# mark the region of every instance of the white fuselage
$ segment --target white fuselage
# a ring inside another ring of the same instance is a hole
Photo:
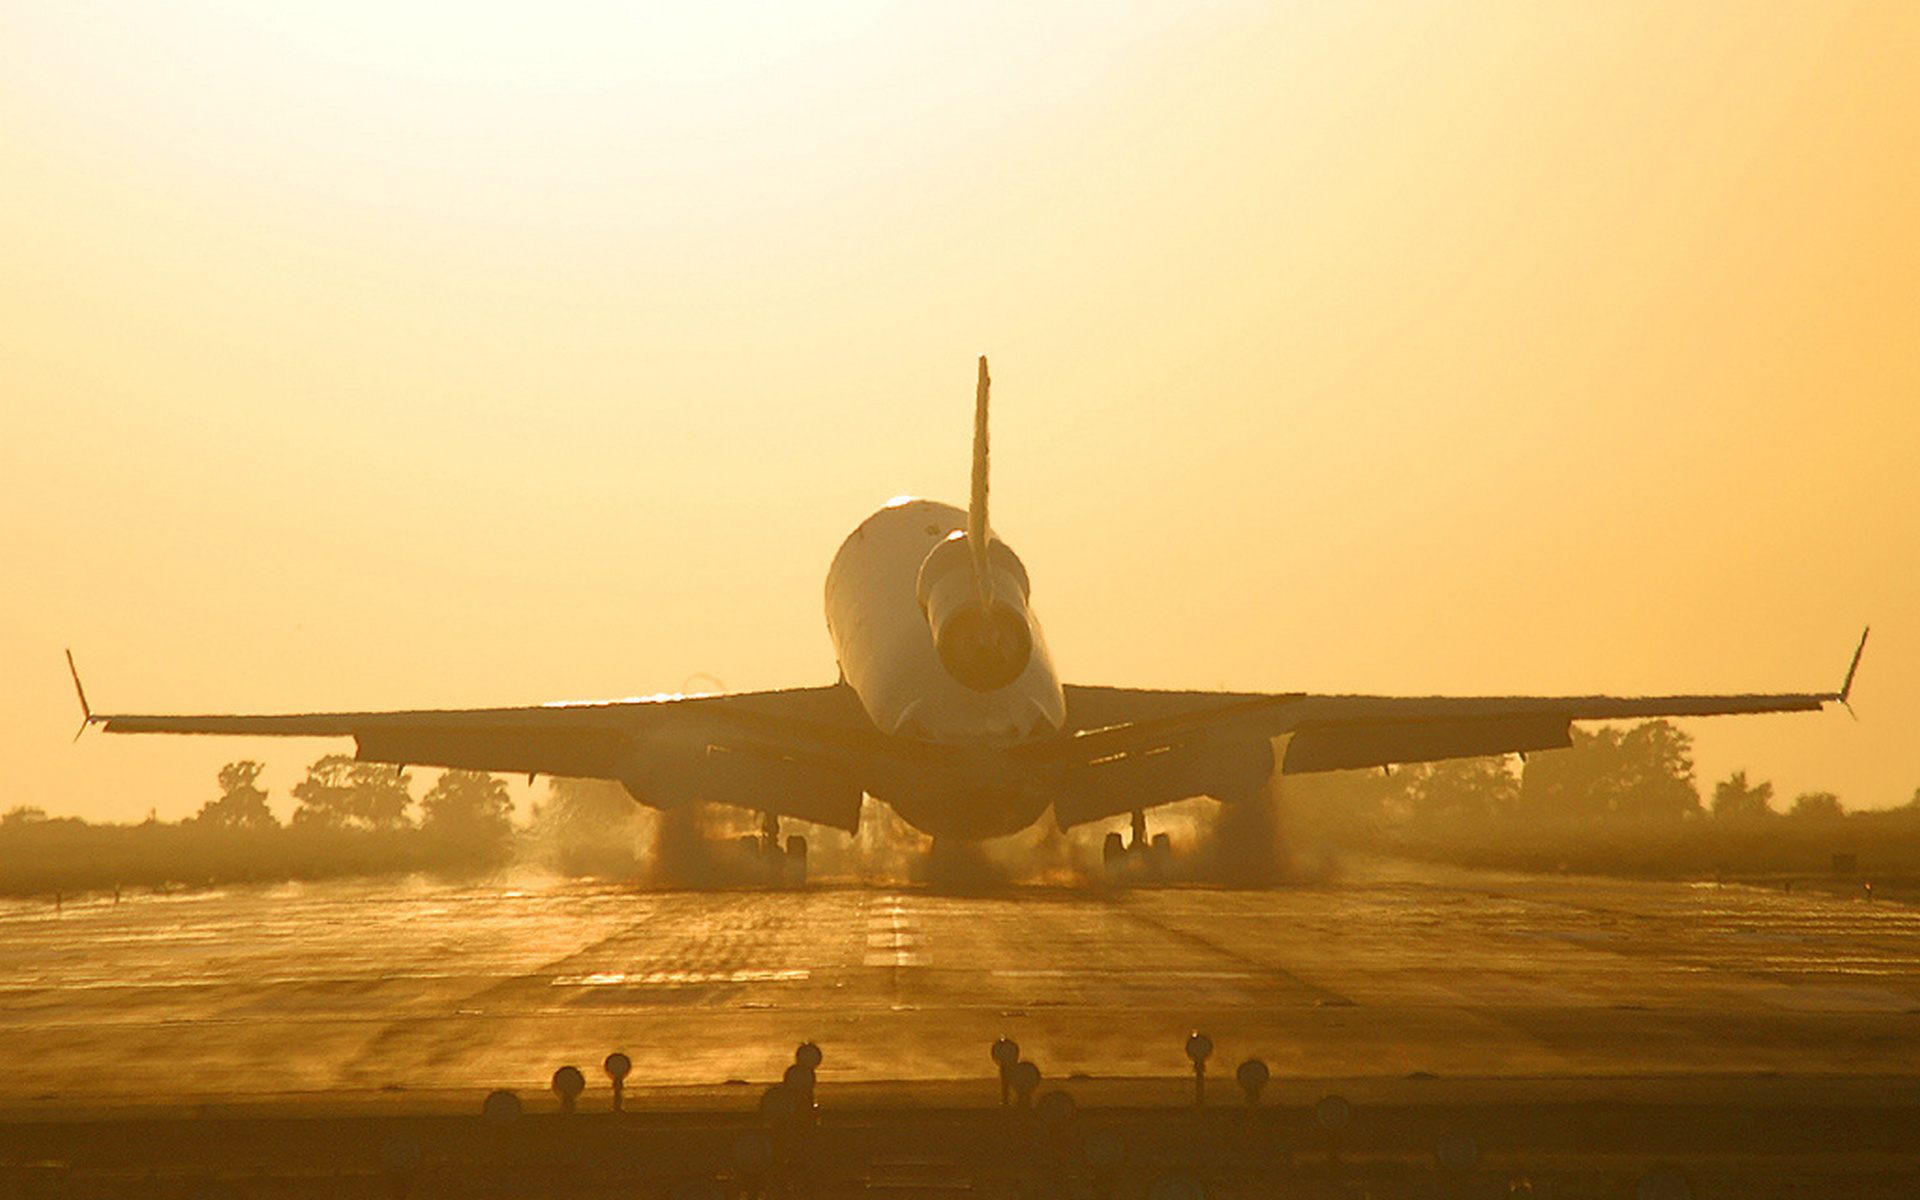
[[[919,772],[891,787],[879,782],[869,788],[922,830],[967,837],[994,836],[1026,827],[1040,816],[1051,796],[1027,783],[1002,776],[999,752],[1014,744],[1058,732],[1066,721],[1064,694],[1037,624],[1028,609],[1034,648],[1024,671],[1007,686],[984,692],[965,686],[944,668],[915,588],[920,568],[933,548],[966,526],[966,513],[953,505],[908,498],[890,503],[862,522],[840,547],[828,571],[825,594],[828,629],[842,676],[877,729],[907,742],[958,749],[944,769]]]
[[[1065,698],[1036,621],[1032,622],[1033,654],[1024,672],[1008,686],[982,693],[959,683],[942,665],[916,591],[916,577],[930,550],[966,525],[965,511],[939,502],[913,499],[893,502],[860,523],[835,555],[826,580],[826,617],[839,668],[877,728],[895,736],[948,744],[1002,746],[1060,730],[1065,720]]]

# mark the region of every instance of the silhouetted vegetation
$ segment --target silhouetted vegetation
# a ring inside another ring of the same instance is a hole
[[[1478,867],[1677,878],[1868,878],[1920,884],[1920,792],[1902,809],[1847,813],[1833,792],[1804,792],[1784,815],[1773,807],[1773,786],[1740,770],[1713,785],[1711,803],[1703,808],[1693,769],[1690,737],[1666,721],[1654,721],[1625,729],[1575,730],[1572,748],[1531,754],[1519,765],[1513,757],[1471,759],[1378,772],[1347,772],[1287,778],[1283,790],[1301,835],[1337,845]]]
[[[246,760],[227,764],[217,775],[222,794],[202,807],[195,819],[212,826],[235,828],[262,828],[278,826],[278,822],[268,805],[267,793],[256,785],[256,781],[264,767],[259,761]]]
[[[291,818],[294,825],[341,829],[392,830],[410,827],[408,780],[401,770],[391,765],[358,761],[350,756],[337,754],[323,757],[310,766],[307,777],[291,790],[299,805]]]
[[[1691,737],[1666,720],[1653,720],[1623,730],[1606,726],[1595,731],[1573,730],[1573,745],[1565,750],[1541,752],[1528,757],[1523,774],[1521,812],[1522,816],[1584,818],[1641,817],[1661,819],[1683,818],[1699,814],[1702,802],[1694,778]]]
[[[532,853],[541,864],[568,875],[624,879],[640,879],[645,871],[641,848],[649,826],[639,807],[619,784],[606,781],[555,778],[549,781],[547,800],[535,805],[528,840]]]
[[[1716,819],[1740,821],[1760,819],[1774,815],[1771,805],[1772,785],[1767,782],[1749,784],[1744,770],[1740,770],[1716,785],[1712,803],[1712,813]]]
[[[21,807],[0,815],[0,894],[27,895],[250,882],[265,882],[425,872],[460,876],[492,871],[513,860],[518,848],[506,785],[483,772],[449,771],[422,797],[420,822],[414,822],[410,777],[393,767],[331,755],[312,763],[305,778],[291,790],[298,804],[285,826],[276,819],[258,782],[263,766],[252,760],[229,763],[218,772],[218,793],[193,817],[173,823],[150,820],[136,824],[95,824],[74,818],[50,818],[39,808]]]
[[[1899,810],[1847,813],[1831,791],[1802,792],[1783,814],[1773,807],[1773,786],[1739,771],[1713,785],[1711,803],[1702,804],[1688,735],[1665,720],[1619,729],[1575,730],[1571,748],[1528,755],[1465,759],[1376,771],[1292,776],[1280,781],[1287,838],[1304,851],[1345,847],[1480,867],[1664,877],[1852,877],[1920,883],[1920,790]],[[526,829],[515,828],[507,785],[485,772],[446,770],[415,803],[411,776],[394,767],[331,754],[316,760],[290,792],[296,806],[285,825],[275,818],[257,760],[230,762],[217,773],[217,793],[192,817],[175,823],[94,824],[22,805],[0,815],[0,895],[24,895],[421,873],[470,877],[519,861],[564,874],[657,883],[668,877],[658,869],[689,838],[725,843],[755,827],[732,809],[664,817],[636,805],[619,784],[553,778]],[[913,876],[881,843],[923,841],[899,824],[887,838],[889,810],[871,804],[859,840],[812,830],[817,865],[848,875]],[[1227,840],[1274,843],[1278,834],[1236,832]],[[1057,832],[1053,859],[1071,858]],[[1022,842],[1021,858],[1038,852]]]
[[[1797,797],[1789,811],[1788,816],[1802,819],[1829,820],[1843,818],[1845,814],[1836,795],[1830,792],[1808,792]]]
[[[512,803],[505,784],[487,773],[467,770],[447,770],[423,798],[420,832],[425,842],[441,851],[442,855],[471,866],[501,866],[513,857]]]

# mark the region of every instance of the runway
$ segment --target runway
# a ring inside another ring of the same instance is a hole
[[[238,1102],[411,1103],[468,1110],[488,1088],[515,1087],[539,1099],[555,1066],[577,1062],[601,1090],[598,1063],[613,1048],[632,1055],[637,1090],[774,1081],[802,1039],[825,1048],[821,1087],[876,1081],[979,1081],[982,1102],[992,1102],[988,1043],[1011,1035],[1050,1079],[1178,1078],[1186,1032],[1200,1027],[1214,1038],[1217,1087],[1248,1054],[1265,1058],[1278,1081],[1486,1077],[1545,1081],[1594,1077],[1805,1076],[1862,1080],[1920,1077],[1920,908],[1744,887],[1501,875],[1384,863],[1352,865],[1337,882],[1260,892],[1181,888],[1109,894],[1033,889],[990,896],[937,895],[921,889],[826,887],[795,892],[656,892],[548,879],[479,885],[362,881],[100,897],[64,904],[7,902],[0,917],[0,1107],[15,1114]]]

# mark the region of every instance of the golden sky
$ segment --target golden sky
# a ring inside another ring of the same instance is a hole
[[[9,803],[107,819],[191,813],[229,758],[262,756],[276,798],[328,744],[91,737],[69,744],[77,716],[59,651],[73,644],[98,708],[223,711],[475,705],[671,691],[701,673],[736,689],[830,682],[820,583],[841,536],[891,494],[964,498],[974,354],[994,361],[995,524],[1026,558],[1057,663],[1079,683],[1431,693],[1833,688],[1861,623],[1876,625],[1849,720],[1843,713],[1694,723],[1703,785],[1735,768],[1868,808],[1906,802],[1920,771],[1920,5],[1814,3],[999,5],[193,3],[166,5],[0,1],[0,753]]]

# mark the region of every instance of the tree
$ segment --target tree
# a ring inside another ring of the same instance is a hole
[[[267,804],[267,793],[255,783],[264,767],[259,761],[243,760],[229,763],[220,769],[217,776],[221,794],[203,806],[196,819],[210,825],[234,828],[263,828],[277,826],[277,821]]]
[[[0,825],[15,826],[43,823],[49,819],[44,809],[37,806],[18,806],[6,811],[4,815],[0,815]]]
[[[389,830],[409,827],[412,823],[407,811],[412,802],[409,788],[410,780],[399,768],[391,764],[356,762],[349,774],[353,794],[352,810],[356,818],[369,829]]]
[[[406,811],[411,802],[408,777],[393,765],[362,762],[347,755],[327,755],[310,765],[307,777],[291,790],[299,804],[293,815],[293,824],[331,828],[398,829],[411,824]]]
[[[622,785],[608,781],[549,777],[547,800],[534,805],[530,839],[549,863],[565,874],[638,879],[644,872],[645,857],[639,843],[654,828],[651,820]]]
[[[1713,817],[1740,820],[1761,818],[1772,814],[1771,802],[1773,787],[1769,781],[1749,785],[1745,771],[1741,770],[1733,773],[1728,779],[1716,784],[1712,802]]]
[[[1613,815],[1680,817],[1699,812],[1700,800],[1694,777],[1690,736],[1666,720],[1645,722],[1625,730],[1606,726],[1594,731],[1572,729],[1570,748],[1530,754],[1522,775],[1519,808],[1524,814],[1543,817],[1603,817]]]
[[[422,799],[423,830],[436,836],[465,843],[488,844],[502,843],[511,836],[511,798],[504,782],[484,772],[454,769],[446,771]]]
[[[1483,819],[1511,814],[1517,802],[1519,793],[1519,779],[1510,760],[1503,756],[1446,760],[1425,766],[1409,781],[1407,799],[1412,815],[1423,818],[1448,817]]]
[[[548,781],[546,801],[533,806],[533,828],[539,836],[562,838],[573,836],[600,839],[615,831],[627,831],[639,819],[640,807],[622,785],[610,781],[552,777]]]
[[[298,803],[290,821],[294,826],[314,826],[326,828],[344,828],[352,822],[352,790],[350,775],[355,760],[349,755],[335,754],[322,757],[309,766],[306,778],[292,788],[291,793]]]
[[[1788,815],[1796,818],[1811,819],[1836,819],[1845,816],[1837,795],[1830,792],[1808,792],[1800,795],[1793,801]]]
[[[1619,741],[1618,785],[1612,797],[1612,811],[1625,815],[1677,817],[1699,813],[1702,804],[1694,779],[1691,737],[1667,720],[1655,720],[1633,726],[1624,733]]]

